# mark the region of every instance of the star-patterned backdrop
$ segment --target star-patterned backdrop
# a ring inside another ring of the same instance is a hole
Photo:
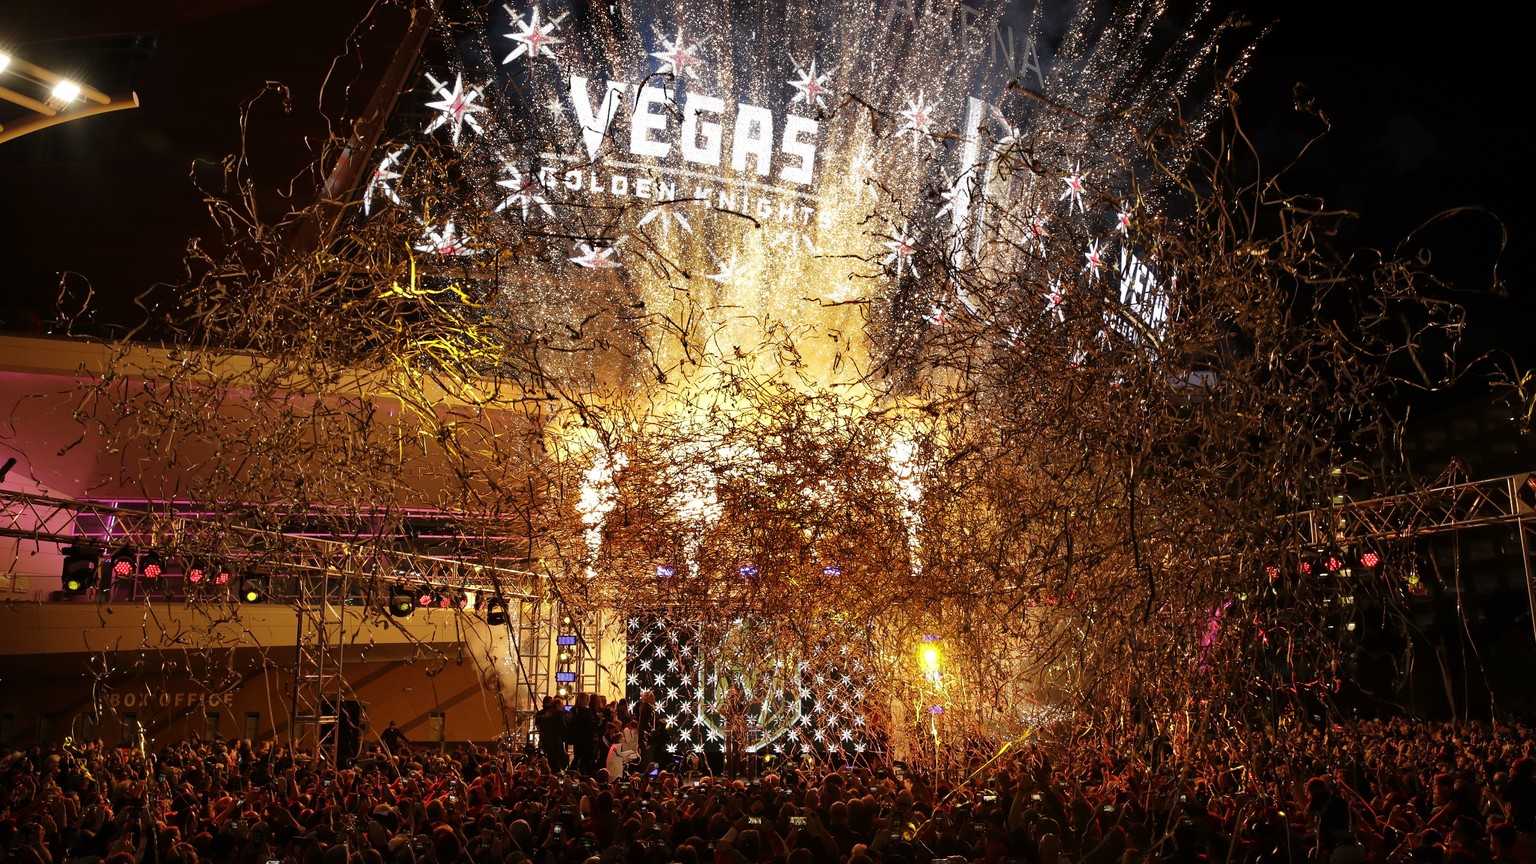
[[[814,644],[805,650],[774,651],[760,642],[762,636],[749,621],[718,623],[658,615],[628,617],[626,674],[627,697],[633,711],[647,691],[654,694],[659,715],[669,729],[668,751],[680,760],[695,754],[721,754],[731,733],[733,704],[739,706],[741,719],[735,726],[745,752],[767,755],[859,758],[879,748],[879,713],[870,700],[874,679],[872,664],[855,642]]]

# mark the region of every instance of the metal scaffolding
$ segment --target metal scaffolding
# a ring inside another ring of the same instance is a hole
[[[388,594],[388,585],[408,573],[411,581],[435,590],[480,592],[481,596],[500,596],[516,614],[518,660],[531,696],[548,681],[548,624],[539,616],[541,577],[530,572],[362,545],[347,541],[233,526],[193,518],[165,509],[139,509],[0,490],[0,536],[43,544],[89,547],[105,552],[109,546],[123,546],[209,561],[252,562],[282,581],[280,585],[269,584],[268,600],[289,605],[297,616],[290,700],[289,728],[292,745],[318,752],[323,745],[340,763],[344,706],[350,697],[343,673],[346,640],[343,632],[348,603],[371,603]],[[516,713],[532,716],[524,701]]]

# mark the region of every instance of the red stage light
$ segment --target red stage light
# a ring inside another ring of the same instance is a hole
[[[1369,569],[1373,569],[1381,563],[1381,557],[1377,552],[1371,551],[1367,551],[1361,554],[1360,559],[1361,565]]]

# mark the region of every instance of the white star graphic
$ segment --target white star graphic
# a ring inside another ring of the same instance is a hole
[[[429,74],[426,79],[440,98],[438,102],[427,103],[427,107],[439,109],[439,113],[427,126],[424,131],[429,134],[441,126],[449,125],[453,145],[458,145],[463,127],[468,126],[479,134],[483,134],[483,129],[474,113],[486,110],[485,106],[473,104],[482,94],[482,88],[475,87],[466,92],[463,86],[462,75],[458,75],[451,90],[443,83],[438,81]]]
[[[698,44],[688,45],[684,37],[682,28],[678,27],[676,39],[671,41],[662,38],[663,49],[650,55],[660,61],[660,66],[657,70],[658,74],[668,74],[675,77],[682,76],[697,78],[697,73],[692,67],[700,63],[697,53]]]
[[[893,230],[893,237],[889,240],[883,241],[883,245],[890,250],[890,254],[883,259],[883,264],[888,265],[895,264],[899,280],[904,268],[911,270],[914,277],[920,277],[920,274],[910,260],[916,249],[913,239],[905,234],[906,230],[904,225],[901,230]]]
[[[737,278],[740,268],[738,262],[738,253],[733,252],[729,261],[716,257],[717,272],[704,277],[723,285],[729,285]]]
[[[906,123],[897,131],[898,136],[904,133],[911,133],[913,144],[919,143],[924,137],[930,136],[933,106],[925,104],[925,95],[921,91],[915,100],[908,98],[907,103],[907,108],[899,113]]]
[[[1133,214],[1133,208],[1128,206],[1120,209],[1117,213],[1117,231],[1123,236],[1128,236]]]
[[[508,38],[520,44],[501,62],[506,64],[525,54],[532,60],[538,58],[542,54],[554,60],[556,56],[551,46],[560,43],[561,39],[552,35],[554,30],[565,18],[564,14],[542,25],[540,23],[540,9],[535,6],[529,19],[524,19],[507,6],[507,10],[513,17],[516,26],[523,28],[523,32],[503,34]]]
[[[824,96],[830,96],[831,92],[826,85],[830,83],[827,73],[818,74],[814,58],[807,69],[797,68],[796,72],[801,78],[797,80],[787,82],[788,86],[795,88],[796,92],[792,98],[790,104],[803,101],[810,107],[824,107],[822,101]]]
[[[617,244],[600,248],[595,248],[589,243],[579,243],[580,253],[569,260],[584,268],[595,269],[617,268],[623,266],[612,258],[617,248]]]
[[[1047,228],[1048,218],[1043,214],[1038,214],[1030,218],[1028,229],[1028,245],[1034,246],[1042,255],[1046,249],[1046,239],[1049,235]]]
[[[1047,300],[1046,309],[1047,314],[1054,313],[1060,323],[1065,321],[1064,310],[1065,293],[1058,283],[1053,282],[1043,296]]]
[[[775,233],[768,243],[770,248],[786,250],[789,254],[803,254],[809,256],[819,255],[819,251],[808,233],[791,226],[787,226]]]
[[[927,322],[935,326],[946,326],[949,322],[947,312],[942,305],[933,305],[925,318]]]
[[[1098,240],[1093,239],[1085,253],[1086,264],[1084,268],[1092,280],[1096,280],[1100,277],[1103,263]]]
[[[1084,188],[1083,184],[1084,178],[1079,165],[1075,165],[1072,173],[1063,179],[1066,188],[1057,200],[1069,200],[1069,207],[1075,205],[1081,214],[1084,210],[1083,200]]]
[[[414,246],[415,250],[446,256],[461,257],[472,256],[476,253],[466,245],[468,239],[459,234],[452,220],[448,220],[440,230],[429,226],[425,228],[421,242]]]
[[[363,208],[365,215],[370,214],[373,197],[378,194],[397,204],[403,204],[402,200],[390,184],[390,181],[400,179],[403,174],[393,169],[397,161],[407,148],[402,147],[384,157],[371,175],[364,197]]]
[[[962,191],[962,180],[958,179],[952,181],[948,180],[946,171],[944,189],[939,195],[945,204],[934,214],[936,219],[942,217],[947,213],[951,213]]]
[[[514,165],[509,162],[504,165],[508,179],[497,181],[497,185],[507,188],[509,192],[506,196],[495,208],[498,212],[515,205],[520,207],[522,218],[526,221],[531,204],[536,204],[547,216],[555,216],[554,212],[542,194],[542,188],[531,174],[525,175]]]
[[[679,203],[657,205],[651,209],[637,222],[637,227],[643,227],[660,216],[663,230],[670,232],[670,226],[674,223],[681,227],[684,232],[691,234],[693,230],[683,211],[683,205]]]

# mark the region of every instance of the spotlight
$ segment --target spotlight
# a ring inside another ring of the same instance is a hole
[[[144,577],[152,579],[161,577],[164,572],[164,563],[160,555],[154,551],[149,551],[142,556],[140,563],[140,571]]]
[[[675,566],[663,564],[655,567],[655,573],[658,578],[671,578],[675,576],[677,572]]]
[[[758,576],[760,571],[758,565],[747,563],[739,566],[739,573],[742,578],[754,578]]]
[[[391,592],[388,602],[388,610],[391,616],[401,618],[410,616],[415,608],[415,600],[414,596],[401,587],[396,587]]]
[[[110,573],[115,578],[125,578],[132,575],[136,569],[137,556],[131,547],[125,546],[112,556],[111,561]]]
[[[838,565],[834,564],[829,564],[824,566],[822,572],[824,576],[836,578],[837,577],[841,577],[843,574],[842,568]]]
[[[52,98],[62,103],[71,103],[81,95],[81,88],[75,83],[65,80],[60,80],[54,87],[51,93]]]
[[[1382,559],[1379,553],[1369,550],[1362,553],[1359,557],[1359,562],[1361,566],[1369,570],[1377,568],[1381,563]]]
[[[200,584],[209,578],[209,569],[206,563],[194,560],[187,563],[185,570],[185,579],[190,584]]]
[[[64,593],[68,596],[76,596],[86,591],[96,583],[97,576],[98,554],[75,546],[71,546],[64,549],[65,556],[63,564],[62,585]]]
[[[9,65],[11,61],[11,57],[7,54],[0,52],[0,72],[3,72]]]
[[[436,594],[436,606],[443,609],[454,608],[456,605],[452,596],[446,593]]]
[[[233,578],[233,574],[227,566],[221,565],[215,569],[213,579],[215,585],[222,586],[229,584]]]
[[[487,624],[491,626],[503,626],[509,623],[505,601],[498,595],[489,599],[485,604],[485,619]]]
[[[416,590],[415,597],[416,606],[427,607],[434,605],[434,593],[429,586],[421,586]]]
[[[265,593],[264,580],[259,577],[245,577],[241,582],[239,597],[241,602],[253,604],[264,601]]]

